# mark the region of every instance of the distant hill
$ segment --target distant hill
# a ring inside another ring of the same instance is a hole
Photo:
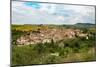
[[[78,23],[74,24],[76,27],[95,27],[97,25],[90,23]]]
[[[96,24],[88,23],[77,23],[74,25],[94,25]]]

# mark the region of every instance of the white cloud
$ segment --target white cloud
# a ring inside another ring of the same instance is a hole
[[[91,6],[85,6],[71,5],[55,4],[42,3],[38,3],[41,5],[41,8],[37,9],[34,9],[31,7],[24,4],[26,3],[22,2],[14,2],[16,1],[12,2],[12,23],[23,24],[29,23],[30,24],[40,24],[38,23],[42,24],[40,23],[47,24],[71,24],[80,23],[78,22],[83,23],[95,23],[95,8]]]
[[[40,12],[41,11],[47,11],[49,13],[54,13],[55,11],[55,4],[50,4],[46,3],[48,4],[41,4]]]

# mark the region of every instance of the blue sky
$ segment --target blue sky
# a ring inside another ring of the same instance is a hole
[[[69,24],[84,23],[93,23],[94,25],[95,21],[95,7],[91,6],[84,6],[72,5],[56,4],[44,3],[28,2],[19,2],[13,1],[12,4],[12,24]]]
[[[28,2],[23,3],[27,6],[32,7],[36,9],[42,8],[41,7],[41,5],[37,3],[29,2]]]

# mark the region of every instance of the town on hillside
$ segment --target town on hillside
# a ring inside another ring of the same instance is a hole
[[[46,42],[49,43],[53,40],[55,42],[66,39],[67,37],[69,39],[79,37],[85,37],[83,38],[88,39],[88,35],[90,34],[84,33],[83,34],[82,30],[76,29],[64,29],[60,28],[62,29],[57,28],[53,28],[51,29],[39,29],[35,31],[28,32],[27,34],[23,35],[21,35],[18,39],[17,37],[16,43],[19,45],[27,45],[31,44],[44,43]]]

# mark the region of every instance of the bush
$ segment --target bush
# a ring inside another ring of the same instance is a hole
[[[63,40],[59,42],[56,42],[56,43],[52,41],[51,43],[43,43],[45,44],[41,43],[28,45],[24,46],[19,46],[21,47],[14,45],[12,46],[13,50],[12,48],[12,61],[13,63],[11,64],[15,65],[19,65],[34,64],[44,64],[51,63],[55,63],[64,62],[62,61],[66,62],[69,62],[69,60],[72,61],[76,61],[81,60],[85,61],[86,60],[86,61],[94,59],[95,59],[95,56],[91,56],[91,54],[88,54],[88,52],[90,49],[95,47],[95,41],[91,39],[89,40],[81,40],[81,38],[76,38],[74,39],[69,39]],[[50,53],[57,53],[55,52],[59,53],[59,56],[55,57],[57,56],[51,56]],[[59,46],[61,42],[62,43],[64,44],[64,47],[61,47]],[[88,55],[86,56],[82,55],[84,54]],[[75,57],[74,57],[70,55],[75,55]],[[64,58],[68,60],[65,61]],[[87,58],[87,60],[85,59]]]

